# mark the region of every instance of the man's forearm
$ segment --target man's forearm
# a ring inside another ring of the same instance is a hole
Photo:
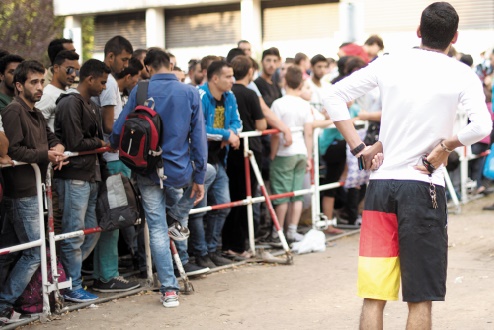
[[[8,152],[9,142],[5,134],[6,133],[0,132],[0,157],[6,156]]]
[[[341,133],[352,151],[354,149],[362,143],[362,141],[357,132],[351,119],[347,120],[345,120],[334,122],[334,123],[339,132]]]

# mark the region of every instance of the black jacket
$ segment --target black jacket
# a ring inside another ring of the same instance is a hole
[[[19,97],[15,97],[13,101],[6,107],[2,111],[2,120],[6,136],[9,141],[8,155],[14,160],[29,163],[37,163],[40,169],[43,184],[46,176],[47,167],[49,163],[48,156],[48,150],[61,142],[51,131],[48,127],[45,119],[40,111],[35,108],[31,110],[27,104]],[[33,167],[26,165],[9,167],[2,170],[5,182],[5,196],[13,198],[19,198],[36,196],[36,182]]]
[[[57,104],[55,112],[55,133],[65,146],[65,150],[73,152],[94,150],[102,146],[103,135],[102,133],[100,107],[91,101],[86,102],[78,92],[72,90],[70,93],[62,93],[56,102]],[[69,158],[69,164],[64,166],[61,171],[55,171],[55,178],[93,182],[101,181],[101,175],[102,171],[100,168],[104,161],[100,155],[91,154]]]

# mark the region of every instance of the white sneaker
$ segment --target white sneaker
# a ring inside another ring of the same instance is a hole
[[[178,294],[174,291],[168,291],[163,294],[160,299],[164,307],[168,308],[177,307],[179,306]]]

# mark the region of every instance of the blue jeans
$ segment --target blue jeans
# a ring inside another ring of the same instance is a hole
[[[172,257],[170,249],[170,243],[168,233],[168,226],[166,220],[166,199],[168,187],[161,188],[146,176],[138,175],[137,181],[142,197],[142,203],[145,213],[146,220],[149,228],[150,238],[150,248],[154,264],[156,267],[158,278],[161,283],[160,291],[163,293],[170,291],[179,291],[178,282],[174,275]]]
[[[39,213],[37,196],[12,199],[6,197],[4,201],[6,214],[0,238],[16,236],[16,245],[40,239]],[[29,283],[32,276],[38,268],[41,262],[39,247],[33,247],[19,252],[20,258],[15,264],[0,292],[0,310],[8,307],[12,307],[16,300],[23,292]],[[1,257],[0,264],[4,261],[4,256]]]
[[[191,233],[190,242],[193,253],[197,256],[205,256],[208,252],[212,253],[216,251],[221,238],[221,232],[226,218],[230,211],[230,208],[212,211],[206,215],[207,227],[206,231],[204,228],[204,213],[191,215],[189,219],[189,228]],[[229,180],[224,167],[221,163],[213,166],[216,170],[216,175],[213,182],[207,187],[207,202],[206,198],[197,205],[198,208],[203,207],[207,204],[212,205],[224,204],[230,202],[229,184]]]
[[[171,220],[176,220],[180,222],[183,227],[188,227],[189,212],[194,206],[195,196],[191,198],[192,188],[192,183],[188,186],[182,194],[183,189],[171,188],[167,188],[167,205],[169,218],[167,223],[171,223]],[[187,252],[187,241],[174,241],[182,263],[184,266],[189,260],[189,256]],[[211,164],[207,164],[207,167],[204,184],[205,190],[205,194],[207,193],[209,187],[216,177],[216,170]],[[206,205],[206,195],[204,197],[204,199],[197,205]]]
[[[63,211],[62,226],[62,233],[69,233],[75,231],[97,227],[98,223],[96,217],[96,207],[99,184],[95,182],[91,182],[78,180],[72,180],[56,179],[57,192],[59,196],[59,208]],[[61,260],[68,277],[72,277],[72,289],[75,290],[82,288],[82,280],[81,273],[82,261],[87,258],[95,246],[100,236],[100,232],[84,236],[80,236],[66,239],[61,242]]]

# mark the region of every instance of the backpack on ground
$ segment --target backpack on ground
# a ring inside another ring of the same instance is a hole
[[[141,216],[141,203],[137,192],[130,179],[120,173],[109,176],[104,183],[100,186],[97,203],[96,211],[99,224],[103,231],[111,231],[117,229],[125,228],[134,225]]]
[[[148,175],[156,171],[160,180],[161,188],[166,177],[164,174],[161,144],[162,130],[162,122],[160,116],[154,110],[154,100],[147,97],[149,81],[143,81],[138,83],[136,97],[137,105],[133,111],[127,116],[124,124],[120,132],[119,155],[120,160],[135,173],[143,175]]]
[[[42,280],[41,267],[40,265],[35,272],[26,288],[16,301],[14,305],[14,310],[19,313],[24,314],[33,314],[42,313],[43,311]],[[65,271],[59,259],[57,257],[57,271],[59,275],[58,282],[65,282],[67,279]],[[55,311],[55,297],[52,291],[49,296],[50,308],[51,312]],[[50,264],[48,261],[47,266],[47,275],[48,279],[52,279],[52,274]],[[50,260],[50,253],[48,248],[45,256]]]

